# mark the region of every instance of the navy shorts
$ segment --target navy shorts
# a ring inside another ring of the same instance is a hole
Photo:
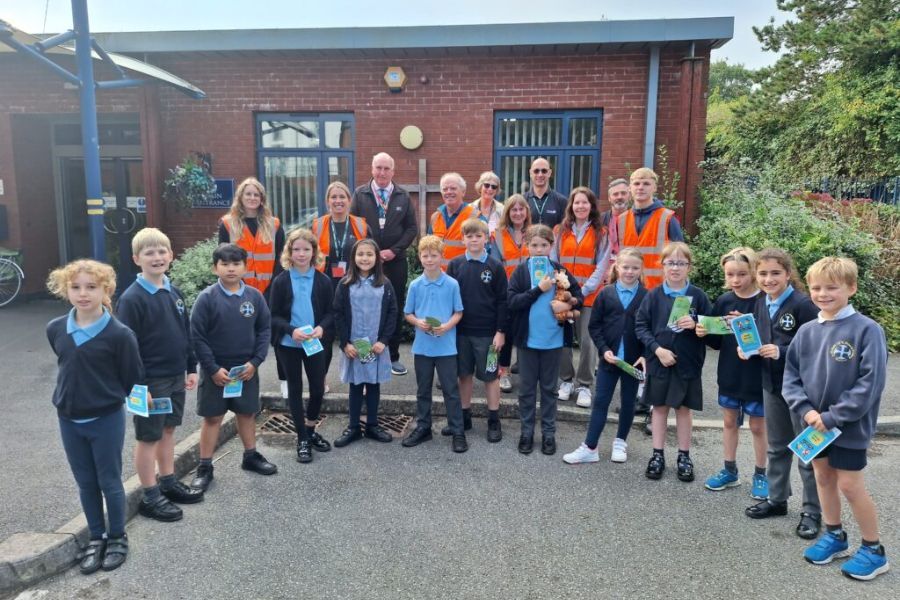
[[[151,378],[147,380],[148,391],[152,398],[170,397],[172,405],[172,413],[144,417],[135,415],[133,420],[136,440],[146,442],[155,442],[161,439],[164,428],[173,428],[182,425],[185,402],[185,374],[181,374],[169,377]]]
[[[259,376],[258,372],[250,379],[243,382],[242,396],[234,398],[223,398],[224,387],[216,385],[205,372],[201,372],[197,398],[197,415],[204,417],[215,417],[224,415],[228,411],[243,415],[255,415],[261,410]]]
[[[458,376],[463,377],[474,375],[481,382],[491,382],[498,378],[498,368],[488,374],[486,367],[489,349],[493,341],[492,337],[478,337],[463,335],[457,335],[457,352]]]
[[[814,460],[818,460],[827,459],[829,466],[834,469],[849,471],[861,471],[867,466],[867,453],[866,449],[851,449],[830,445],[823,450]]]
[[[748,401],[720,394],[718,395],[718,403],[720,407],[733,410],[740,411],[744,414],[753,417],[764,417],[764,406],[762,400],[756,401]]]

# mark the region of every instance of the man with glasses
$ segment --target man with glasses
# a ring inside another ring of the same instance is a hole
[[[419,233],[414,207],[406,190],[393,183],[394,159],[383,151],[372,158],[372,180],[354,190],[350,210],[351,214],[365,218],[372,236],[379,246],[385,275],[390,281],[395,291],[398,304],[398,311],[402,311],[405,305],[406,287],[408,274],[406,256],[406,250]],[[398,325],[389,344],[392,374],[405,375],[409,370],[400,362],[399,349],[401,329]]]
[[[538,157],[532,163],[530,169],[531,187],[524,195],[530,206],[532,215],[532,224],[543,224],[548,226],[552,229],[562,221],[567,203],[567,197],[551,188],[549,184],[552,174],[549,162],[544,157]]]
[[[618,217],[628,210],[631,197],[628,179],[618,178],[611,181],[608,186],[608,201],[610,205],[610,209],[602,212],[600,217],[602,225],[608,228],[608,237],[613,254],[612,259],[617,252],[618,246],[617,223]],[[610,266],[613,264],[611,259]]]

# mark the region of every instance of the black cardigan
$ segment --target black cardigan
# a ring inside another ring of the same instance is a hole
[[[754,308],[754,314],[762,344],[775,344],[779,349],[779,358],[775,360],[766,358],[762,360],[762,384],[764,390],[774,393],[780,393],[788,347],[802,324],[817,318],[818,309],[806,294],[796,289],[784,302],[771,320],[766,303],[766,293],[760,294]]]
[[[272,337],[271,342],[275,347],[279,344],[284,335],[291,335],[295,327],[290,325],[293,300],[293,290],[290,277],[290,271],[286,270],[279,274],[273,281],[270,287],[270,305],[272,329]],[[319,326],[323,328],[322,344],[326,346],[330,345],[334,339],[334,319],[332,310],[333,294],[331,278],[315,270],[311,300],[315,322],[313,326]]]
[[[517,266],[509,280],[508,291],[508,312],[510,319],[512,335],[514,345],[521,348],[527,347],[529,328],[529,313],[532,305],[540,296],[543,292],[536,286],[532,287],[531,276],[527,260]],[[577,281],[565,268],[558,263],[550,261],[553,269],[565,271],[570,283],[570,291],[577,300],[577,304],[572,308],[577,309],[583,305],[583,298],[580,287]],[[573,346],[574,329],[571,323],[566,322],[562,324],[564,331],[564,346],[569,347]]]
[[[341,283],[337,287],[333,304],[333,310],[337,339],[342,350],[349,342],[352,328],[352,309],[348,285]],[[380,322],[378,336],[378,341],[386,345],[393,336],[397,326],[398,309],[396,296],[392,284],[385,277],[384,284],[384,293],[382,297]]]
[[[621,341],[624,341],[624,360],[632,365],[644,352],[644,346],[635,334],[635,315],[647,291],[642,284],[638,285],[634,296],[627,309],[623,308],[614,283],[603,287],[594,302],[588,327],[588,332],[598,349],[600,356],[599,365],[606,371],[615,371],[619,368],[603,359],[603,354],[608,350],[616,354]]]

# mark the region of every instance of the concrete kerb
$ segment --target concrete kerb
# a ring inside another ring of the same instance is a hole
[[[66,569],[76,562],[83,546],[90,537],[83,512],[52,533],[28,532],[13,534],[0,544],[0,597],[6,596]],[[199,462],[199,450],[200,432],[196,431],[175,446],[175,473],[179,478],[193,470]],[[138,476],[134,475],[124,483],[127,506],[127,518],[131,519],[137,512],[142,493]],[[229,440],[237,433],[235,416],[229,413],[223,421],[217,447]]]

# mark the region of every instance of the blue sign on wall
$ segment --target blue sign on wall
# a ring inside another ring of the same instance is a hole
[[[234,192],[234,179],[223,179],[215,178],[216,192],[215,198],[208,200],[194,200],[192,203],[192,208],[203,208],[226,209],[230,208],[233,200]]]

